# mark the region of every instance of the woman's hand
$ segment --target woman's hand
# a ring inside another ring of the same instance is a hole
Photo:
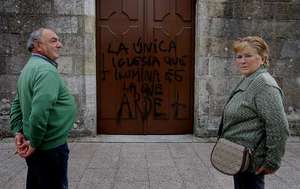
[[[268,169],[268,168],[261,167],[257,169],[256,168],[256,172],[257,176],[259,174],[265,174],[263,175],[271,174],[275,173],[275,170]]]

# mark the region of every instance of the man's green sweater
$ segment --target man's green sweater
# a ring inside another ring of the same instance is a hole
[[[74,99],[70,94],[63,80],[59,74],[53,62],[45,57],[33,55],[29,60],[23,69],[17,83],[17,93],[15,99],[12,104],[10,121],[11,125],[11,130],[15,133],[22,130],[25,136],[30,142],[31,146],[35,148],[45,150],[54,148],[67,142],[68,131],[72,128],[74,122],[76,111]]]

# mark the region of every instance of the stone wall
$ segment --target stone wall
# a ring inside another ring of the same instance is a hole
[[[285,107],[288,114],[288,118],[290,123],[292,134],[299,134],[300,112],[300,29],[300,1],[296,0],[198,0],[196,14],[196,53],[195,57],[196,61],[195,86],[195,135],[200,136],[208,136],[215,135],[225,100],[234,86],[239,81],[240,77],[236,69],[233,64],[232,43],[235,38],[251,35],[257,35],[261,36],[269,43],[271,51],[270,71],[282,88],[286,96]]]
[[[195,93],[194,134],[202,137],[215,135],[225,99],[240,78],[236,68],[232,65],[233,57],[231,46],[234,39],[249,35],[261,35],[271,46],[271,66],[270,71],[277,80],[284,91],[286,96],[286,109],[293,133],[300,134],[300,70],[299,66],[300,54],[300,0],[196,0],[195,70]],[[62,74],[76,99],[79,111],[76,122],[72,131],[72,136],[91,135],[96,135],[96,76],[95,27],[95,0],[0,0],[0,103],[0,136],[8,135],[8,124],[10,104],[15,94],[17,79],[29,55],[25,47],[26,41],[30,32],[40,27],[49,27],[56,30],[62,41],[64,47],[61,51],[61,56],[58,60],[60,73]]]
[[[59,71],[63,76],[76,100],[78,105],[78,115],[72,134],[76,136],[84,134],[92,135],[96,133],[95,123],[96,111],[95,57],[95,4],[94,0],[28,0],[0,0],[0,75],[0,81],[1,85],[0,92],[0,124],[1,136],[6,136],[8,129],[8,117],[10,104],[15,95],[16,87],[16,82],[21,70],[29,56],[29,54],[26,49],[26,41],[31,31],[43,27],[51,28],[56,31],[64,46],[61,51],[61,57],[57,60],[59,64]]]

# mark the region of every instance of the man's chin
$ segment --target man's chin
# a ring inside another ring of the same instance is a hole
[[[54,55],[51,59],[53,60],[57,60],[59,57],[59,55],[55,56]]]

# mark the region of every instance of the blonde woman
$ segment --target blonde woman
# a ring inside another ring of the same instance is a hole
[[[267,44],[262,38],[255,36],[250,36],[235,41],[233,46],[235,54],[235,63],[238,67],[240,73],[243,77],[241,81],[233,91],[228,101],[225,106],[223,118],[223,136],[227,139],[253,149],[256,149],[253,156],[253,160],[251,166],[246,172],[240,173],[234,176],[234,189],[264,189],[264,175],[273,174],[280,166],[281,160],[284,154],[286,141],[289,134],[288,123],[284,109],[283,102],[283,93],[273,77],[267,72],[269,53],[269,48]]]

